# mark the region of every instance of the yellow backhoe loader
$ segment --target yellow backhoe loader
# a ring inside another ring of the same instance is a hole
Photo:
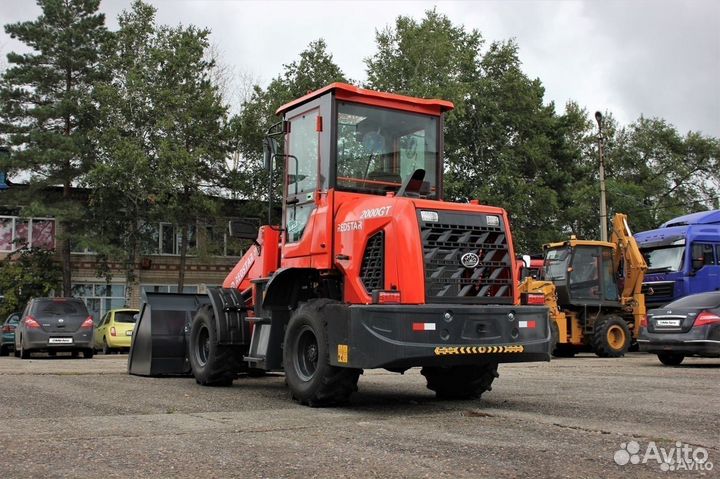
[[[544,264],[541,279],[529,277],[523,281],[520,287],[522,301],[527,304],[544,304],[550,308],[551,324],[554,345],[553,356],[570,357],[581,351],[592,351],[601,357],[621,357],[627,352],[638,335],[646,314],[645,302],[641,289],[647,265],[628,227],[626,214],[615,214],[611,239],[607,242],[577,239],[573,236],[567,241],[544,245]]]

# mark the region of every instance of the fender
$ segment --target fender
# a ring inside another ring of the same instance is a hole
[[[236,289],[210,287],[207,293],[214,311],[215,322],[218,344],[224,345],[249,346],[251,337],[251,333],[250,324],[244,320],[247,315],[246,298]]]
[[[319,281],[320,276],[319,271],[313,268],[281,268],[274,273],[270,278],[265,288],[262,306],[263,309],[283,309],[285,310],[294,309],[300,301],[314,296],[314,287]]]

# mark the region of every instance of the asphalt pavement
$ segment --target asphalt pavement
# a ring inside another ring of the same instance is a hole
[[[144,378],[126,374],[127,355],[96,356],[92,359],[0,357],[0,478],[55,477],[200,477],[304,477],[453,477],[534,477],[572,478],[623,477],[720,477],[720,360],[688,359],[679,367],[663,367],[654,356],[634,353],[623,359],[602,359],[589,355],[543,363],[502,365],[492,390],[477,401],[438,401],[416,369],[400,375],[384,371],[366,371],[348,406],[316,410],[291,402],[281,373],[259,378],[240,377],[230,388],[209,388],[198,386],[192,378]],[[680,446],[684,447],[704,463],[669,461]]]

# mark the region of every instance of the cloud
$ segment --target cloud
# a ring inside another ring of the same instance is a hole
[[[608,109],[622,124],[630,123],[642,115],[662,117],[683,132],[693,130],[720,137],[720,22],[720,3],[714,0],[670,1],[631,0],[627,1],[433,1],[307,1],[151,0],[158,10],[158,21],[168,24],[192,24],[211,28],[213,41],[224,55],[223,60],[237,72],[267,82],[282,71],[282,65],[292,62],[310,41],[322,37],[345,73],[356,81],[365,79],[364,59],[373,54],[375,31],[393,24],[398,14],[421,18],[426,10],[435,7],[455,23],[478,29],[487,41],[517,39],[525,71],[529,76],[540,78],[546,89],[546,101],[554,101],[560,111],[568,100],[574,100],[591,111]],[[38,8],[24,0],[0,1],[0,18],[11,22],[37,17]],[[101,7],[108,17],[108,24],[114,29],[117,13],[130,6],[130,0],[105,0]],[[0,51],[4,54],[19,47],[4,34],[0,36]]]

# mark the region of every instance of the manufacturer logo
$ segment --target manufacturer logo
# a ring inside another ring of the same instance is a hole
[[[464,267],[469,268],[475,268],[479,264],[480,260],[478,255],[474,253],[470,252],[465,254],[461,257],[461,262]]]
[[[60,323],[64,323],[64,319],[61,318],[56,322]]]

